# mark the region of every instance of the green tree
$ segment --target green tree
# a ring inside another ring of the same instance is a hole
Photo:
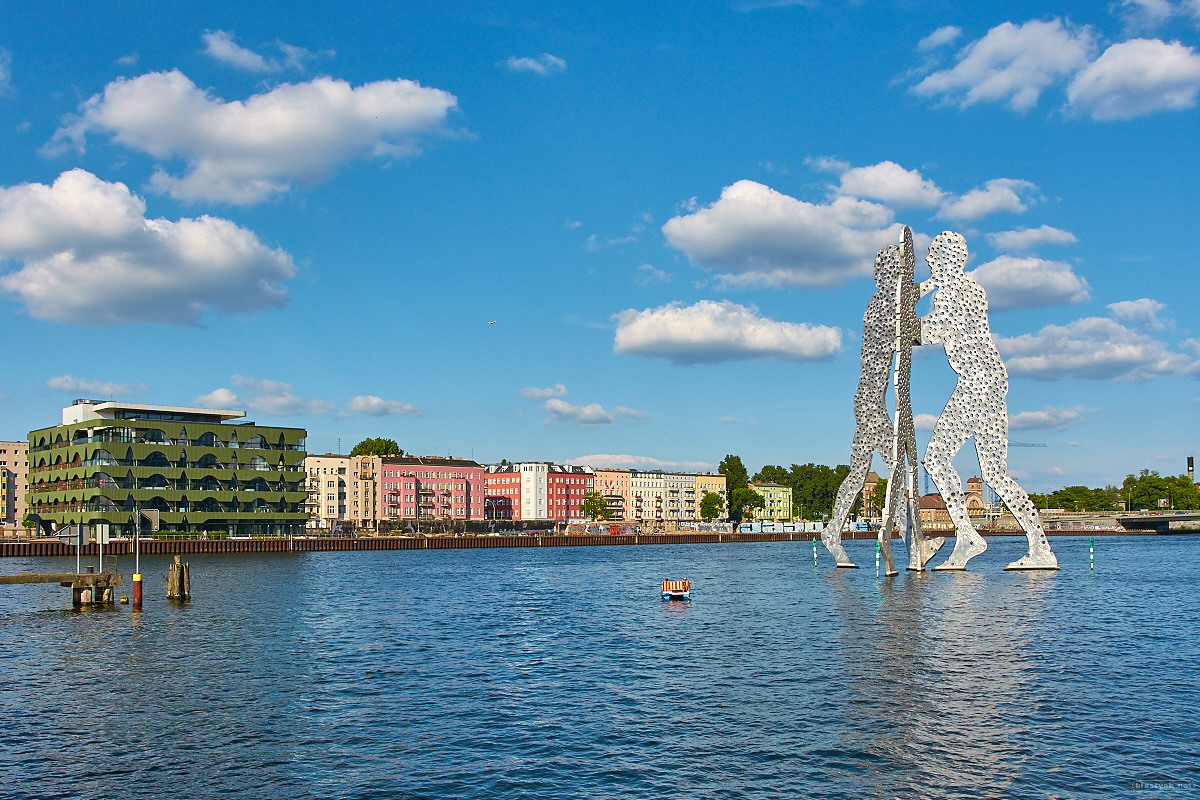
[[[366,438],[358,443],[351,451],[349,455],[353,457],[365,455],[382,456],[396,456],[405,455],[403,451],[394,440],[386,438]]]
[[[734,492],[748,486],[749,476],[740,456],[729,454],[719,463],[718,472],[726,477],[727,492],[731,500],[730,505],[730,517],[732,521],[737,522],[741,520],[741,509],[734,500]]]
[[[703,520],[710,521],[719,518],[723,513],[725,509],[725,500],[719,493],[709,491],[705,493],[701,500],[700,507],[700,514]]]
[[[1160,476],[1157,471],[1142,469],[1138,476],[1128,475],[1121,489],[1121,496],[1129,502],[1129,511],[1160,508],[1160,502],[1165,500],[1168,507],[1179,509],[1200,509],[1200,494],[1186,475],[1171,477]]]
[[[1045,496],[1045,505],[1039,506],[1035,503],[1037,508],[1060,508],[1070,511],[1113,511],[1118,508],[1110,495],[1104,489],[1093,489],[1081,485],[1062,488]]]
[[[610,517],[610,511],[603,495],[595,490],[585,493],[581,508],[581,512],[584,517],[591,520],[608,520]]]
[[[760,471],[753,478],[754,482],[770,482],[785,486],[791,486],[790,476],[787,470],[780,466],[776,465],[764,465]]]
[[[760,494],[747,486],[742,488],[736,489],[731,493],[731,508],[736,514],[738,519],[741,519],[745,511],[757,509],[760,510],[765,507],[765,498]]]
[[[887,478],[881,478],[873,489],[871,498],[874,508],[878,510],[881,516],[886,505],[888,480]]]
[[[810,463],[803,465],[792,464],[789,474],[789,480],[785,485],[791,486],[793,497],[793,508],[802,518],[819,519],[821,516],[831,514],[838,490],[842,482],[849,473],[849,465],[840,465],[835,468]]]

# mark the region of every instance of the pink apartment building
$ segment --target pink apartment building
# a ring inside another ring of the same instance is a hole
[[[378,485],[379,519],[384,520],[415,519],[440,519],[463,520],[484,518],[485,471],[483,466],[471,460],[435,457],[393,456],[383,458],[379,467]]]

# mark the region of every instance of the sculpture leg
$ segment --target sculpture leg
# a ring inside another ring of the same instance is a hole
[[[831,518],[822,531],[822,542],[835,559],[838,567],[853,568],[857,566],[850,560],[841,543],[841,533],[857,495],[862,489],[871,462],[873,447],[867,436],[860,428],[856,433],[852,447],[850,471],[839,488]]]
[[[966,504],[966,497],[961,478],[953,466],[952,460],[967,438],[965,426],[957,414],[952,414],[949,404],[936,425],[925,455],[925,466],[946,504],[947,509],[956,529],[956,540],[952,554],[933,570],[963,570],[969,560],[987,550],[987,544],[975,529],[970,520]]]
[[[905,485],[902,465],[893,464],[891,469],[888,487],[888,496],[885,506],[884,520],[879,535],[880,547],[885,566],[885,574],[890,576],[898,573],[894,562],[891,543],[894,532],[898,530],[904,542],[907,517],[907,504],[905,496]]]
[[[1057,559],[1050,547],[1038,514],[1028,496],[1018,483],[1007,474],[1007,441],[977,441],[976,446],[984,479],[1002,500],[1025,531],[1028,542],[1028,550],[1024,556],[1006,566],[1006,570],[1058,569]]]

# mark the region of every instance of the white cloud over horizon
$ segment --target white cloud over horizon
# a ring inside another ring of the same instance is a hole
[[[45,385],[52,390],[74,393],[84,393],[94,396],[126,396],[143,392],[147,389],[145,384],[120,383],[95,380],[77,377],[66,374],[50,377],[45,381]]]
[[[542,408],[549,416],[543,420],[543,424],[549,425],[557,421],[568,422],[588,427],[614,424],[619,417],[637,420],[644,420],[650,418],[650,413],[625,406],[615,406],[611,412],[598,403],[574,404],[565,399],[568,393],[564,384],[558,383],[546,388],[526,387],[520,390],[520,397],[529,400],[543,400]]]
[[[418,417],[422,415],[420,409],[413,405],[393,400],[385,400],[375,395],[358,395],[350,399],[346,406],[346,413],[350,415],[378,416],[401,416]]]
[[[841,330],[835,327],[776,321],[760,316],[757,308],[744,306],[727,301],[718,302],[704,300],[688,306],[677,303],[640,311],[628,309],[614,316],[618,323],[614,341],[614,353],[666,359],[676,364],[719,363],[725,361],[756,359],[783,361],[807,361],[831,358],[842,350]]]
[[[970,273],[987,292],[989,305],[992,310],[1002,310],[1032,308],[1079,303],[1090,299],[1089,285],[1085,279],[1075,274],[1070,264],[1031,257],[1020,258],[1003,255],[977,267]]]
[[[692,263],[706,270],[724,270],[716,274],[719,284],[732,287],[791,287],[814,288],[838,286],[854,278],[870,275],[878,248],[899,238],[899,226],[895,224],[891,210],[876,203],[840,196],[825,204],[814,204],[792,198],[762,184],[744,179],[723,189],[719,200],[668,220],[661,228],[670,245],[685,253]]]
[[[623,454],[592,454],[569,459],[566,463],[586,465],[599,468],[620,469],[663,470],[706,472],[713,472],[717,466],[709,462],[697,461],[672,461],[646,456]]]
[[[1079,406],[1068,409],[1057,408],[1052,406],[1047,406],[1039,411],[1025,411],[1014,414],[1009,414],[1009,430],[1022,430],[1045,429],[1065,430],[1071,424],[1085,421],[1094,410]]]
[[[283,284],[297,272],[290,254],[264,245],[253,233],[225,219],[205,215],[176,221],[145,218],[146,203],[121,183],[109,183],[82,169],[61,173],[52,185],[29,183],[0,189],[0,257],[21,262],[21,267],[0,276],[0,290],[17,297],[33,318],[85,325],[109,325],[145,322],[184,325],[198,324],[206,311],[248,313],[285,306],[288,298]]]
[[[184,201],[209,200],[241,205],[255,204],[290,190],[294,184],[311,184],[327,178],[339,165],[355,159],[399,158],[419,153],[421,136],[444,133],[448,113],[458,106],[454,95],[404,79],[374,82],[354,87],[344,81],[323,77],[302,83],[280,85],[242,101],[225,101],[198,87],[178,69],[113,80],[103,91],[81,104],[79,113],[58,129],[45,151],[53,155],[71,145],[82,154],[89,134],[103,133],[119,144],[163,161],[181,159],[187,166],[182,176],[172,175],[160,164],[148,184],[154,190]]]
[[[227,387],[221,387],[195,399],[199,406],[209,408],[232,408],[236,406],[244,406],[252,411],[270,416],[326,415],[335,412],[335,406],[325,401],[297,396],[291,383],[259,379],[234,374],[231,379],[233,385],[246,392],[242,396]]]

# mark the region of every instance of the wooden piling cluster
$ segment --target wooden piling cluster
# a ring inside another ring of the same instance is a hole
[[[115,588],[122,585],[121,575],[117,572],[102,571],[98,573],[90,571],[85,573],[52,573],[48,574],[28,573],[0,576],[0,585],[10,584],[58,583],[62,586],[72,588],[72,605],[77,608],[85,605],[97,606],[113,604],[115,597]]]
[[[167,581],[167,599],[181,601],[190,601],[190,564],[181,563],[180,557],[176,555],[173,562],[169,566]]]

